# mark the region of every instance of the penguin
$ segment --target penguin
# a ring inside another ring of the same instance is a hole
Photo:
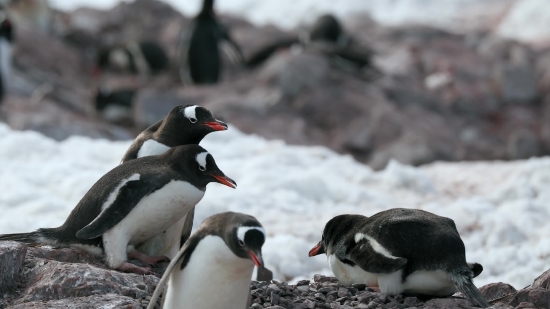
[[[268,45],[252,54],[245,62],[245,65],[250,68],[256,67],[262,63],[278,50],[298,46],[308,50],[318,51],[327,56],[335,67],[354,74],[358,74],[362,69],[372,66],[371,58],[372,51],[362,48],[358,48],[353,46],[351,37],[346,33],[338,20],[334,15],[328,14],[319,17],[311,27],[308,32],[301,32],[298,37],[285,38]]]
[[[214,118],[210,112],[206,108],[195,105],[182,105],[173,108],[167,116],[141,133],[135,140],[129,148],[122,159],[121,163],[137,158],[148,156],[161,154],[175,146],[191,144],[199,144],[204,137],[211,132],[227,130],[227,124]],[[194,215],[194,207],[182,218],[167,230],[142,243],[135,245],[136,250],[145,254],[152,256],[166,256],[169,258],[173,258],[191,233]]]
[[[240,47],[233,41],[229,34],[228,29],[219,23],[214,12],[214,0],[204,0],[202,8],[198,15],[194,18],[193,23],[189,29],[183,32],[180,44],[180,76],[183,83],[204,84],[214,84],[218,82],[221,69],[220,47],[225,52],[234,63],[241,63],[243,58]]]
[[[147,267],[140,267],[128,262],[128,258],[137,259],[149,264],[164,261],[166,257],[151,257],[135,251],[127,250],[129,246],[140,243],[164,231],[180,219],[202,199],[208,183],[217,182],[236,189],[236,183],[225,175],[217,166],[213,157],[203,148],[197,145],[176,146],[160,156],[150,156],[129,161],[116,167],[98,180],[85,195],[71,212],[63,225],[56,228],[42,228],[30,233],[0,235],[0,240],[11,240],[34,244],[75,247],[84,249],[92,253],[99,254],[104,253],[107,266],[122,271],[149,275],[152,271]]]
[[[121,89],[113,90],[108,87],[100,87],[97,91],[95,97],[95,103],[94,107],[97,114],[103,119],[109,122],[119,124],[132,123],[131,119],[132,105],[136,93],[136,89]]]
[[[483,268],[479,263],[467,263],[465,257],[465,247],[452,219],[436,215],[422,210],[395,208],[378,213],[370,217],[358,215],[342,215],[334,217],[326,224],[321,241],[309,251],[309,257],[325,253],[332,271],[338,280],[344,284],[362,283],[372,286],[378,286],[382,292],[391,295],[401,294],[445,297],[460,291],[475,305],[488,308],[488,303],[471,280],[482,272]]]
[[[104,70],[108,69],[142,75],[155,75],[168,69],[169,59],[165,50],[158,43],[147,41],[133,42],[120,46],[105,48],[99,50],[96,61],[96,65],[94,69],[94,75],[99,76]]]
[[[5,94],[11,71],[12,47],[14,37],[13,36],[13,27],[5,9],[2,7],[0,7],[0,103],[1,103]]]
[[[153,309],[159,296],[167,285],[162,307],[164,309],[188,308],[201,309],[242,309],[246,307],[252,274],[255,264],[259,269],[264,266],[261,250],[266,238],[265,230],[255,217],[241,213],[225,212],[206,218],[181,249],[167,268],[155,290],[147,309]]]

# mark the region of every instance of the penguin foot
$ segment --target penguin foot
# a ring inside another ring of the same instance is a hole
[[[146,267],[141,267],[130,263],[126,261],[125,260],[117,269],[117,270],[129,273],[134,273],[146,275],[154,275],[150,268]]]
[[[136,259],[152,266],[153,267],[158,267],[157,263],[162,262],[170,262],[169,258],[165,256],[151,256],[141,253],[137,251],[132,251],[127,254],[128,258],[131,259]]]

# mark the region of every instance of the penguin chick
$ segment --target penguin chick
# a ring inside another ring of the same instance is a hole
[[[173,148],[162,155],[141,158],[119,165],[99,179],[85,195],[69,215],[64,224],[57,228],[42,228],[30,233],[0,235],[0,240],[11,240],[34,244],[43,244],[57,246],[79,247],[94,253],[104,253],[108,267],[122,271],[149,274],[151,270],[128,263],[127,247],[142,242],[162,232],[179,220],[203,198],[208,182],[218,182],[235,189],[236,183],[225,175],[217,166],[212,156],[203,148],[197,145],[187,145]],[[142,254],[130,252],[135,257],[147,263],[152,260]]]
[[[207,217],[185,244],[167,268],[157,287],[147,308],[153,309],[160,294],[167,285],[162,308],[167,309],[185,308],[204,309],[241,309],[246,307],[247,297],[250,290],[250,282],[254,266],[263,267],[263,261],[261,249],[266,237],[265,231],[260,223],[253,217],[242,213],[226,212]]]
[[[378,286],[382,292],[392,295],[401,294],[435,296],[441,297],[448,296],[460,291],[474,304],[483,307],[489,307],[488,303],[473,283],[472,278],[480,274],[483,268],[480,264],[467,264],[465,257],[465,248],[453,220],[420,210],[395,208],[378,213],[370,217],[358,215],[340,215],[330,220],[324,228],[322,240],[309,252],[309,256],[315,256],[323,253],[327,255],[329,264],[336,278],[344,284],[362,283],[372,286]]]

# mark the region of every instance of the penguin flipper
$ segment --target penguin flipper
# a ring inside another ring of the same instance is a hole
[[[295,44],[299,42],[299,38],[291,38],[289,39],[283,39],[266,46],[255,52],[250,56],[248,60],[245,61],[246,66],[252,68],[257,66],[261,64],[265,61],[274,53],[279,49],[284,48],[288,48]]]
[[[104,209],[102,211],[93,221],[76,233],[76,237],[83,239],[92,239],[102,235],[125,218],[130,212],[139,202],[144,197],[151,193],[163,185],[149,179],[149,181],[137,179],[138,180],[130,180],[121,187],[114,201]]]
[[[182,230],[180,241],[180,248],[184,246],[185,242],[188,240],[191,235],[194,217],[195,207],[194,207],[186,214],[186,218]]]
[[[231,61],[236,64],[241,64],[245,61],[241,50],[239,46],[231,37],[227,28],[221,25],[218,27],[220,28],[221,48],[226,54]]]
[[[408,260],[405,258],[392,256],[388,251],[375,241],[374,244],[368,238],[364,238],[347,246],[347,252],[335,253],[340,260],[347,260],[356,264],[364,270],[371,273],[392,273],[397,271],[406,265]]]
[[[191,253],[195,248],[198,244],[202,237],[196,233],[190,237],[183,247],[181,248],[177,254],[172,260],[166,269],[157,286],[152,296],[147,309],[154,309],[158,299],[160,295],[163,291],[172,273],[176,267],[181,260],[181,264],[180,268],[183,269],[186,265],[191,257]]]

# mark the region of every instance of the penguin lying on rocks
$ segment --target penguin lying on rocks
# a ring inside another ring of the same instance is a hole
[[[122,159],[122,163],[126,162],[130,160],[142,157],[161,154],[176,146],[192,144],[199,144],[206,135],[212,132],[227,130],[227,125],[223,122],[214,118],[210,112],[206,108],[195,105],[182,105],[173,108],[166,117],[142,132],[134,141],[127,151]],[[145,254],[152,256],[160,256],[164,255],[173,258],[187,239],[191,234],[194,215],[194,207],[188,213],[171,227],[148,240],[135,246],[136,250]]]
[[[483,269],[481,265],[476,263],[467,263],[465,257],[465,248],[453,220],[420,210],[396,208],[384,211],[369,217],[358,215],[339,215],[330,220],[324,228],[322,240],[309,252],[309,257],[325,253],[328,257],[329,264],[336,278],[344,284],[360,283],[379,287],[382,292],[392,295],[401,294],[435,296],[449,296],[460,291],[474,304],[483,307],[489,307],[488,303],[473,283],[472,279],[481,273]]]
[[[97,53],[96,65],[94,69],[94,75],[98,76],[105,70],[112,70],[120,72],[128,72],[133,74],[148,75],[160,73],[168,69],[169,59],[165,50],[158,43],[146,41],[140,42],[132,42],[127,44],[114,47],[103,48]]]
[[[254,266],[263,267],[263,261],[261,249],[266,237],[265,231],[260,223],[253,217],[242,213],[227,212],[214,215],[204,220],[195,233],[191,236],[172,261],[166,270],[157,287],[147,308],[153,309],[166,284],[167,288],[163,300],[163,309],[191,308],[196,309],[242,309],[246,307],[247,299],[250,289],[251,278]]]
[[[227,54],[232,62],[237,63],[241,63],[243,58],[240,48],[231,38],[227,28],[220,24],[216,17],[214,10],[214,0],[204,0],[202,8],[200,12],[195,18],[190,28],[182,33],[182,37],[180,45],[180,74],[181,78],[184,83],[202,84],[213,84],[218,82],[222,64],[220,54],[220,48]]]
[[[123,271],[144,274],[152,273],[149,268],[141,267],[127,262],[127,258],[134,258],[150,264],[166,260],[166,257],[153,257],[134,251],[127,252],[128,246],[139,244],[164,231],[178,221],[202,199],[208,183],[217,182],[235,189],[236,183],[225,175],[217,166],[213,157],[203,148],[197,145],[177,146],[160,156],[152,156],[136,159],[118,166],[100,178],[84,196],[69,215],[64,224],[56,228],[42,228],[30,233],[0,235],[0,240],[12,240],[33,244],[78,247],[97,254],[104,253],[108,267]]]
[[[346,33],[335,16],[329,14],[319,17],[311,27],[309,32],[304,32],[300,36],[292,38],[285,38],[268,45],[252,54],[246,61],[247,67],[256,67],[262,63],[278,50],[289,48],[294,45],[320,52],[328,56],[332,61],[335,66],[347,70],[359,70],[365,67],[371,66],[371,62],[372,52],[369,50],[353,47],[352,40]]]

